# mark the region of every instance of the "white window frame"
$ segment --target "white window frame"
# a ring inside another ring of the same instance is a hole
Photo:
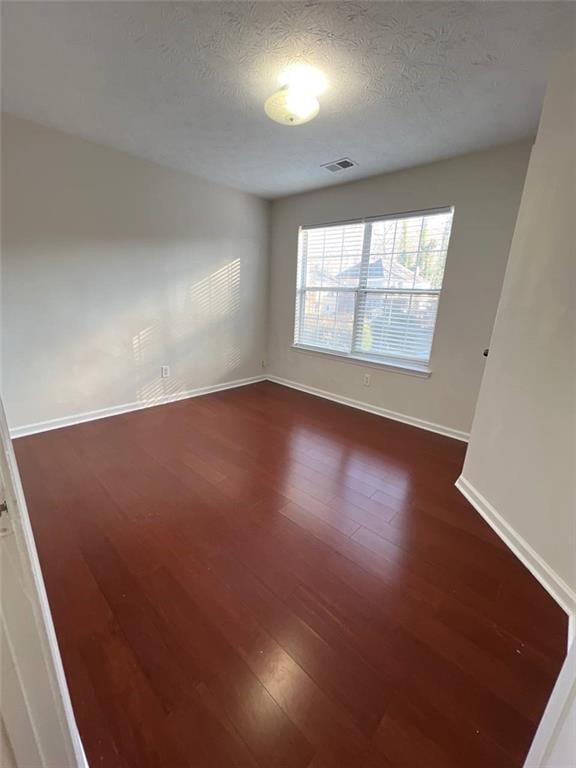
[[[443,213],[452,213],[452,226],[454,218],[454,205],[428,209],[304,226],[299,227],[298,248],[298,271],[301,283],[296,286],[295,306],[292,349],[342,359],[355,363],[426,377],[431,374],[430,364],[435,337],[437,314],[435,318],[429,358],[424,362],[401,356],[368,355],[360,351],[358,344],[361,308],[368,294],[421,295],[437,296],[439,305],[444,279],[446,261],[440,289],[371,288],[367,286],[372,229],[372,223],[388,220],[396,220]],[[309,230],[359,223],[364,223],[364,228],[359,282],[357,287],[329,287],[304,285],[307,270],[305,261],[307,250],[305,243],[306,235]],[[297,327],[301,327],[305,303],[302,298],[306,292],[356,293],[351,348],[351,353],[299,343],[295,341]],[[295,316],[297,307],[301,317]],[[301,248],[301,237],[305,244]]]

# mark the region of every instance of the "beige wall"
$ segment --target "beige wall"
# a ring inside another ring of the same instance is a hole
[[[388,175],[279,200],[272,204],[271,276],[266,297],[268,203],[39,125],[3,116],[2,214],[3,288],[3,391],[11,427],[15,427],[155,398],[221,382],[259,375],[268,334],[267,373],[459,431],[468,432],[484,363],[481,350],[488,345],[531,143],[524,142]],[[432,375],[425,379],[371,367],[371,387],[361,385],[365,366],[289,349],[292,338],[298,225],[454,204],[454,224],[432,356]],[[172,377],[160,379],[160,365],[171,365]]]
[[[194,388],[260,374],[265,341],[268,204],[263,201],[33,123],[2,116],[3,395],[11,428],[131,402],[140,402]],[[160,379],[160,365],[171,365],[172,378]]]
[[[0,715],[0,765],[3,768],[17,768],[12,748],[1,714]]]
[[[574,229],[576,210],[576,61],[573,57],[559,70],[548,89],[537,139],[533,150],[499,307],[489,358],[477,406],[463,477],[535,552],[549,570],[576,592],[576,499],[574,494],[576,389],[576,253]]]
[[[484,152],[476,153],[400,172],[278,200],[272,204],[272,238],[269,315],[268,371],[276,376],[460,431],[469,432],[484,365],[482,350],[488,346],[526,170],[531,143],[527,141]],[[297,260],[298,226],[448,205],[455,205],[453,227],[431,361],[432,375],[426,379],[364,366],[290,348],[292,342]],[[370,388],[362,385],[364,371],[372,373]]]
[[[524,764],[524,768],[573,768],[576,751],[576,643],[572,642],[541,720]]]

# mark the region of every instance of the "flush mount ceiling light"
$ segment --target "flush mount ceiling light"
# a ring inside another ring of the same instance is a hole
[[[281,124],[289,126],[296,126],[309,122],[318,114],[320,106],[317,96],[326,89],[326,79],[320,71],[307,65],[298,63],[288,68],[281,74],[279,79],[280,89],[270,96],[265,103],[265,112],[273,120]]]
[[[317,98],[312,94],[293,90],[286,85],[268,98],[265,103],[265,112],[271,119],[283,125],[294,126],[303,124],[310,121],[318,114],[320,105]]]

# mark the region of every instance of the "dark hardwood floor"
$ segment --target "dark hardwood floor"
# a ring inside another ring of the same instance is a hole
[[[466,446],[462,443],[271,384],[259,384],[20,439],[15,446],[78,724],[91,768],[229,768],[504,768],[521,766],[566,651],[566,616],[455,489]]]

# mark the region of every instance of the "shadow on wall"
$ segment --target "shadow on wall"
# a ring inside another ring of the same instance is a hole
[[[142,384],[137,391],[137,402],[148,402],[163,399],[187,390],[190,385],[190,367],[194,367],[195,358],[203,361],[199,367],[206,368],[206,356],[209,356],[210,373],[205,385],[232,378],[232,373],[240,366],[241,358],[238,336],[241,331],[239,324],[241,259],[235,259],[199,281],[190,285],[180,284],[174,290],[176,307],[168,323],[159,322],[144,328],[132,337],[132,357],[139,373],[138,378],[150,370],[150,362],[157,359],[159,347],[170,351],[169,358],[179,360],[179,367],[186,368],[182,376],[176,368],[170,377],[158,379],[157,375]]]
[[[153,402],[182,392],[255,375],[259,370],[263,350],[268,205],[264,201],[23,120],[3,117],[2,209],[4,398],[12,427],[139,402]],[[159,371],[163,365],[170,365],[171,377],[162,379]]]

